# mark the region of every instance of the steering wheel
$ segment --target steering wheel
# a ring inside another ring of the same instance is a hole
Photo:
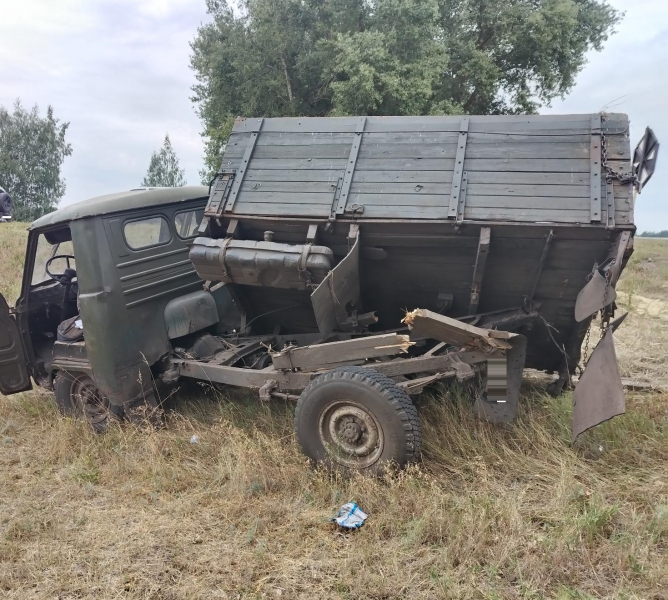
[[[62,284],[66,284],[71,283],[72,279],[76,276],[76,271],[70,267],[70,259],[75,260],[75,256],[63,254],[64,255],[56,255],[47,260],[45,267],[46,274],[52,279]],[[67,263],[67,269],[62,273],[52,273],[50,270],[50,266],[55,259],[66,259]]]

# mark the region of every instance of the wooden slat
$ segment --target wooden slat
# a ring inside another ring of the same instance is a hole
[[[238,201],[234,209],[234,214],[257,215],[276,216],[287,217],[285,216],[325,217],[329,217],[330,205],[283,203],[279,204],[275,203],[259,203]]]
[[[331,206],[333,199],[333,192],[323,193],[276,192],[268,191],[246,191],[241,194],[238,201],[248,203],[272,203],[276,204],[275,210],[277,215],[280,215],[280,205],[284,204],[310,204]]]
[[[556,197],[589,198],[589,186],[552,185],[514,185],[492,184],[477,184],[469,182],[467,195],[472,196],[504,196],[521,197],[525,196],[532,197]]]
[[[351,194],[350,203],[361,204],[365,206],[421,206],[444,207],[448,205],[449,196],[445,194],[393,194],[389,193],[369,194],[366,193],[362,194]]]
[[[474,220],[500,220],[522,222],[547,222],[580,223],[589,223],[589,210],[584,211],[545,209],[521,209],[513,210],[505,209],[501,210],[488,208],[468,207],[464,218]]]
[[[509,220],[512,220],[512,214],[517,210],[522,210],[535,208],[539,209],[588,210],[589,206],[589,198],[551,197],[497,196],[475,196],[468,192],[467,197],[466,206],[473,208],[488,208],[497,213],[501,213],[506,212]]]
[[[253,169],[247,171],[246,181],[263,182],[292,182],[296,183],[303,182],[331,182],[336,183],[340,175],[340,171],[298,169],[300,170]]]
[[[528,172],[589,173],[589,159],[527,159],[517,160],[512,159],[467,159],[464,166],[468,172],[477,171]],[[417,171],[426,170],[431,171],[444,169],[452,171],[454,166],[454,159],[447,160],[435,159],[363,159],[359,158],[357,171],[382,170],[398,170]]]
[[[270,169],[289,170],[295,169],[316,170],[325,170],[338,171],[337,177],[346,166],[347,161],[344,159],[254,159],[251,166],[256,170]],[[231,163],[234,164],[234,159]]]
[[[353,140],[354,134],[350,133],[311,133],[289,132],[284,133],[267,131],[263,133],[258,142],[258,146],[294,146],[299,145],[304,146],[329,145],[333,144],[344,145],[349,147]]]
[[[301,182],[289,181],[249,181],[248,178],[241,186],[241,192],[256,192],[260,193],[273,192],[300,193],[298,194],[309,193],[324,193],[329,194],[330,202],[331,203],[333,193],[336,187],[336,181],[330,181]]]

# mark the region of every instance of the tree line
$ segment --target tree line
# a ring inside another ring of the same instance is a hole
[[[210,21],[199,27],[191,44],[191,66],[197,79],[192,98],[202,123],[205,152],[201,180],[207,184],[220,165],[222,154],[236,116],[257,117],[298,116],[505,114],[535,113],[539,107],[570,92],[590,50],[600,50],[622,15],[603,0],[234,0],[206,0]],[[56,119],[50,106],[43,118],[36,107],[26,111],[17,100],[12,113],[0,106],[0,183],[14,198],[16,220],[31,220],[56,208],[66,189],[60,172],[63,162],[73,151],[65,137],[69,125]],[[187,183],[168,135],[160,149],[152,154],[142,186],[179,186]]]

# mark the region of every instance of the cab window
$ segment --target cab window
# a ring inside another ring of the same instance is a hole
[[[198,229],[203,217],[204,209],[196,209],[177,213],[174,218],[175,222],[175,229],[177,234],[180,238],[184,238],[196,237]]]
[[[126,222],[123,229],[125,240],[128,246],[134,250],[139,250],[150,247],[168,243],[171,239],[170,229],[167,220],[161,216],[154,216],[143,219]]]
[[[31,282],[32,286],[51,280],[50,276],[46,273],[46,265],[48,260],[55,256],[64,255],[74,255],[72,241],[67,241],[51,244],[42,233],[38,239]],[[52,273],[63,273],[68,266],[67,260],[63,258],[59,258],[51,262],[50,269]],[[76,269],[74,259],[70,259],[69,264],[69,268]]]

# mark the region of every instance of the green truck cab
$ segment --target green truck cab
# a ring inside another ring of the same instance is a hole
[[[172,355],[171,339],[181,338],[200,328],[213,328],[234,313],[234,307],[223,289],[213,294],[202,291],[202,283],[188,259],[188,242],[194,238],[208,198],[207,187],[186,187],[171,189],[143,189],[105,196],[63,208],[36,221],[30,227],[21,293],[12,316],[3,297],[0,307],[0,392],[8,394],[31,389],[31,376],[38,385],[55,389],[60,407],[74,409],[77,401],[83,404],[97,428],[103,426],[102,413],[91,396],[104,398],[104,404],[118,414],[131,412],[133,407],[157,404],[152,380],[161,372],[161,359]],[[70,329],[68,338],[59,340],[59,325],[70,321],[80,327],[82,335],[77,336],[76,327]],[[169,304],[179,298],[176,306]]]

